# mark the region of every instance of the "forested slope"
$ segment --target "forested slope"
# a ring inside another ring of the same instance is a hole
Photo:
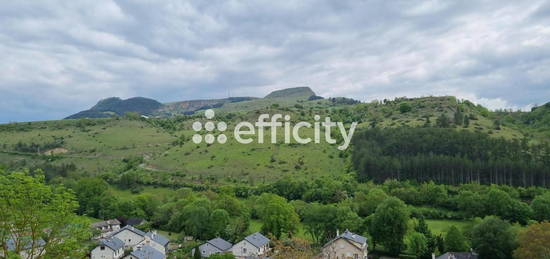
[[[530,186],[534,185],[545,186],[550,186],[550,147],[547,143],[528,145],[526,139],[521,140],[515,139],[493,138],[486,134],[445,128],[416,128],[403,127],[387,129],[371,129],[361,132],[355,136],[354,141],[353,164],[358,172],[358,178],[363,181],[371,179],[377,182],[382,182],[387,179],[394,179],[422,181],[433,180],[440,183],[455,184],[474,182],[485,184],[504,184],[522,186]]]

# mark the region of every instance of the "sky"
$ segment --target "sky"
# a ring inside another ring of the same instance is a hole
[[[298,86],[309,86],[319,95],[327,97],[344,96],[366,101],[384,98],[453,95],[495,109],[508,108],[525,110],[550,101],[550,1],[485,0],[479,1],[389,1],[385,0],[291,1],[192,1],[150,0],[114,1],[104,0],[74,1],[2,1],[0,7],[0,123],[59,119],[93,106],[98,100],[113,96],[124,98],[143,96],[166,102],[205,98],[221,98],[229,96],[263,96],[274,90]]]

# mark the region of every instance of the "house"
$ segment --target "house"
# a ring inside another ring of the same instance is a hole
[[[11,252],[18,251],[19,257],[23,259],[32,258],[36,258],[46,253],[44,247],[46,243],[43,239],[31,240],[31,238],[19,238],[19,244],[17,244],[16,239],[10,239],[6,240],[7,250]],[[0,259],[5,257],[3,249],[0,249]]]
[[[337,236],[322,247],[322,251],[321,256],[324,259],[367,259],[367,238],[353,233],[347,230],[341,235],[337,232]]]
[[[124,250],[129,249],[134,250],[124,258],[139,259],[150,259],[165,258],[169,241],[168,239],[154,231],[147,233],[128,225],[115,232],[107,239],[102,240],[100,244],[92,252],[92,259],[98,258],[107,259],[118,259],[124,257]],[[120,245],[123,253],[116,253],[105,250],[117,250],[112,247],[113,245],[111,240],[115,240],[117,249]]]
[[[201,254],[202,257],[208,257],[213,254],[222,253],[230,251],[233,246],[231,243],[223,239],[218,237],[208,241],[206,243],[199,246],[199,250]]]
[[[124,257],[124,242],[116,237],[112,237],[107,239],[101,240],[98,246],[92,250],[91,255],[91,259],[118,259]]]
[[[258,232],[255,233],[248,236],[243,240],[234,245],[231,249],[231,251],[235,256],[237,258],[241,259],[249,257],[263,257],[270,249],[269,245],[270,239],[269,239]]]
[[[472,252],[448,252],[436,258],[437,259],[478,259],[478,255],[476,253]]]
[[[99,230],[101,233],[100,238],[106,237],[110,235],[111,232],[118,231],[121,227],[121,223],[119,220],[115,219],[109,219],[111,220],[102,221],[91,224],[92,228]]]
[[[143,241],[145,240],[146,233],[136,228],[127,225],[114,233],[110,236],[115,237],[116,237],[124,242],[124,245],[125,249],[131,248],[137,245]]]
[[[134,249],[129,255],[124,258],[125,259],[165,259],[166,257],[164,253],[162,253],[156,249],[151,246],[147,245],[139,245],[134,248]]]
[[[142,243],[150,246],[163,253],[164,254],[166,254],[168,247],[169,240],[155,231],[153,231],[145,234],[144,241]]]
[[[114,237],[116,237],[123,241],[125,245],[125,248],[131,248],[141,244],[150,246],[164,254],[166,253],[169,241],[168,239],[154,231],[146,233],[138,229],[128,225],[116,232],[111,235]]]

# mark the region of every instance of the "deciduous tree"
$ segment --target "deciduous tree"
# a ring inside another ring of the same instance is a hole
[[[403,201],[392,197],[387,199],[381,204],[379,205],[374,214],[368,217],[368,224],[369,234],[375,238],[373,240],[385,246],[392,255],[398,255],[404,247],[404,237],[407,231],[407,224],[409,219],[410,213]]]
[[[455,225],[451,226],[445,237],[445,245],[446,251],[451,252],[458,252],[467,251],[468,247],[466,241],[466,240],[462,233]]]
[[[472,245],[475,251],[478,252],[481,258],[501,258],[503,259],[512,258],[512,252],[515,247],[514,233],[512,232],[510,224],[503,220],[493,216],[488,216],[483,219],[483,221],[472,229]]]
[[[280,238],[285,233],[292,235],[296,230],[299,222],[299,218],[295,211],[293,206],[288,203],[286,199],[274,194],[263,193],[258,200],[259,206],[258,210],[259,216],[263,223],[261,232],[273,234],[276,238]]]
[[[519,246],[513,253],[514,257],[518,259],[545,258],[543,259],[550,258],[550,222],[539,223],[533,224],[524,229],[520,231],[517,238]]]
[[[25,250],[29,253],[40,255],[34,258],[82,258],[86,252],[81,243],[90,238],[89,224],[76,216],[75,212],[78,208],[78,204],[73,193],[63,187],[46,185],[43,175],[30,176],[25,173],[19,172],[8,173],[0,172],[0,249],[4,249],[2,253],[7,254],[8,242],[14,241],[14,254]]]

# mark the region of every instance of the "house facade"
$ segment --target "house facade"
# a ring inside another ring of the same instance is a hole
[[[321,256],[321,258],[326,259],[367,259],[368,249],[367,238],[353,233],[346,230],[343,234],[337,233],[336,237],[323,246]]]
[[[270,239],[262,235],[262,234],[258,232],[248,236],[243,240],[234,245],[231,249],[231,251],[235,256],[235,257],[240,259],[252,257],[253,258],[263,258],[270,249],[269,245]]]
[[[118,259],[124,257],[124,243],[119,239],[113,236],[112,238],[101,240],[98,246],[92,250],[91,255],[91,259]]]
[[[111,219],[109,220],[97,222],[92,224],[92,228],[93,228],[101,232],[99,238],[107,237],[108,236],[113,232],[120,230],[121,226],[121,222],[116,219]]]
[[[201,253],[201,257],[208,257],[213,254],[229,252],[231,252],[231,248],[234,246],[231,243],[223,239],[218,237],[208,241],[200,246],[199,247],[197,251]],[[195,253],[197,252],[196,250]]]
[[[123,241],[125,249],[127,249],[135,246],[145,240],[146,233],[136,228],[129,226],[125,226],[125,227],[116,232],[112,234],[112,237],[115,237]]]

